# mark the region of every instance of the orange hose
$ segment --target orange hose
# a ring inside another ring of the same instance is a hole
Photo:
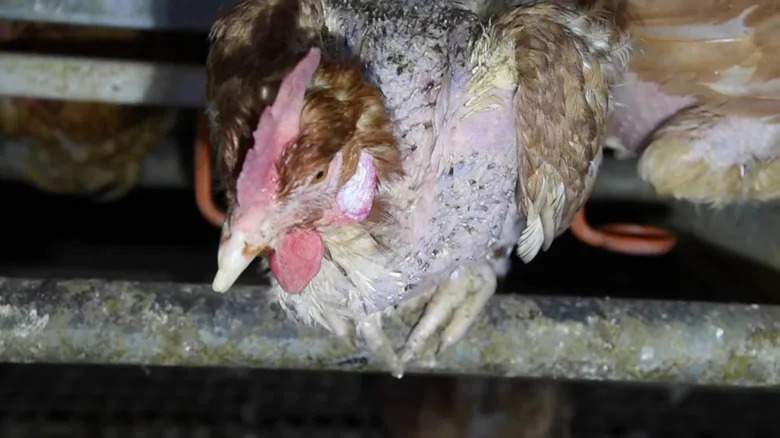
[[[216,226],[221,227],[224,222],[226,217],[225,212],[218,208],[214,202],[211,184],[211,171],[210,144],[208,126],[205,115],[201,113],[199,116],[196,136],[194,164],[195,169],[195,191],[196,203],[201,213],[206,220]]]
[[[585,208],[581,208],[571,225],[572,234],[585,244],[614,252],[635,255],[659,256],[668,253],[676,244],[676,238],[672,233],[664,229],[647,225],[629,224],[609,224],[597,229],[590,226],[585,218]]]

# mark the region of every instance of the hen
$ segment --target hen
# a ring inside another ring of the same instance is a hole
[[[144,161],[150,152],[160,145],[171,130],[176,118],[176,112],[162,108],[132,107],[107,103],[41,100],[13,98],[0,98],[0,133],[19,143],[7,149],[30,183],[40,190],[60,194],[93,195],[103,200],[116,200],[127,194],[141,180]]]
[[[651,183],[660,194],[716,205],[743,200],[763,201],[780,198],[780,32],[780,4],[775,0],[723,1],[711,0],[684,2],[669,0],[628,0],[627,14],[636,51],[625,77],[625,85],[615,91],[615,105],[622,108],[612,114],[609,143],[614,147],[640,154],[639,175]]]
[[[61,101],[12,97],[0,97],[0,134],[11,140],[6,146],[9,162],[18,163],[19,170],[37,189],[60,194],[92,195],[104,200],[120,199],[136,186],[141,179],[144,161],[150,152],[159,146],[170,133],[176,120],[176,111],[167,108],[129,106],[103,102]],[[70,44],[90,42],[113,43],[138,39],[139,32],[131,30],[75,27],[45,23],[0,21],[0,43],[18,43],[23,48],[25,44],[48,42],[61,50]]]
[[[498,275],[505,274],[513,247],[526,263],[564,231],[589,194],[600,162],[611,88],[621,76],[628,58],[627,35],[615,21],[610,4],[593,3],[571,6],[550,2],[513,7],[474,0],[457,3],[410,0],[367,3],[347,0],[243,0],[224,13],[213,26],[207,69],[208,116],[229,206],[220,244],[214,290],[226,292],[257,255],[267,256],[273,275],[272,290],[282,307],[304,322],[318,324],[345,338],[350,337],[353,324],[370,349],[385,359],[399,376],[405,363],[424,352],[446,349],[461,338],[495,290]],[[426,303],[426,309],[408,337],[399,357],[382,330],[382,315],[414,299]]]

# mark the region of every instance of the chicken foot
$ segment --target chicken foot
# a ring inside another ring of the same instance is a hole
[[[420,357],[432,335],[437,331],[441,330],[440,340],[434,352],[434,356],[442,352],[459,341],[474,322],[486,304],[489,298],[495,293],[497,282],[496,275],[490,262],[484,261],[454,273],[449,280],[423,299],[427,300],[426,307],[422,316],[408,337],[401,353],[401,362],[406,363],[416,357]]]
[[[355,323],[357,332],[361,335],[370,351],[375,355],[383,359],[389,365],[392,375],[400,379],[403,374],[403,363],[399,360],[389,339],[383,331],[381,322],[382,316],[382,312],[377,312],[366,316]]]

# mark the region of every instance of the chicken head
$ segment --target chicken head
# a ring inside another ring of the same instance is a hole
[[[325,252],[323,241],[318,230],[364,220],[371,212],[377,185],[377,170],[370,152],[348,148],[345,152],[332,137],[323,142],[316,130],[325,127],[330,134],[334,131],[332,123],[345,123],[343,116],[333,120],[321,120],[334,109],[329,96],[312,91],[308,100],[303,99],[321,59],[320,49],[312,48],[283,80],[273,104],[265,108],[253,133],[254,145],[247,152],[236,186],[236,201],[223,228],[223,236],[218,255],[218,270],[213,286],[216,291],[226,291],[257,255],[269,255],[271,268],[280,286],[289,293],[300,293],[319,271]],[[370,116],[360,115],[356,123],[365,123]]]

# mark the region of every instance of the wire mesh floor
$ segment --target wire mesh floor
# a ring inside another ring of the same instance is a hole
[[[386,437],[378,411],[376,393],[370,390],[376,381],[391,377],[363,374],[221,369],[30,365],[0,365],[0,438],[135,437],[241,437]],[[564,386],[574,408],[571,438],[766,438],[780,436],[780,392],[725,389],[670,389],[657,386],[590,383],[570,383]]]

